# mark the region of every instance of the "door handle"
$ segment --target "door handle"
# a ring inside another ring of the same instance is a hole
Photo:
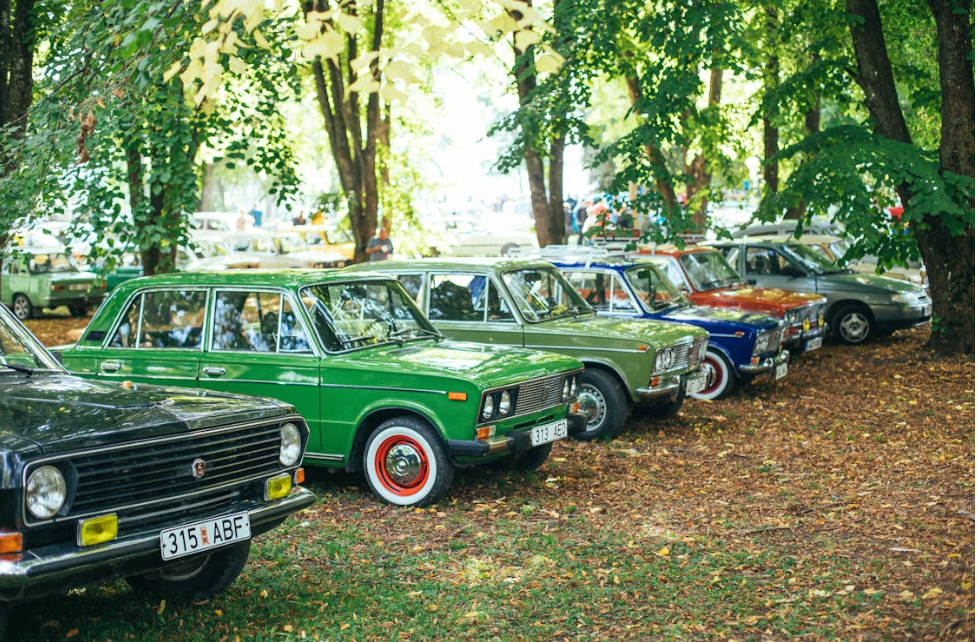
[[[121,363],[117,361],[107,361],[102,363],[101,368],[102,372],[108,373],[112,373],[117,372],[121,369]]]
[[[226,373],[226,369],[222,367],[204,367],[202,370],[204,374],[213,377],[218,377],[222,376]]]

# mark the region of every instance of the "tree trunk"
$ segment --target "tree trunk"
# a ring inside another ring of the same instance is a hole
[[[33,57],[37,42],[35,24],[35,0],[18,0],[11,7],[11,0],[0,0],[0,127],[13,124],[16,128],[12,135],[16,138],[22,136],[26,123],[27,113],[32,101],[33,83]]]
[[[933,329],[930,346],[943,353],[974,354],[975,307],[974,252],[974,225],[967,225],[963,233],[955,235],[944,227],[939,216],[927,215],[920,220],[909,219],[928,273],[933,301]],[[939,49],[938,57],[942,95],[942,125],[939,155],[941,174],[958,174],[974,180],[974,85],[970,35],[970,5],[946,0],[927,0],[936,21]],[[856,80],[865,93],[865,104],[875,125],[876,134],[902,143],[912,143],[899,103],[890,63],[885,45],[880,15],[876,0],[846,0],[847,11],[861,18],[861,24],[852,22],[851,31],[858,67]],[[912,208],[912,186],[905,183],[897,187],[904,207]],[[971,200],[963,206],[973,209],[975,203]]]
[[[689,179],[686,184],[687,204],[693,214],[693,229],[688,231],[698,235],[705,231],[707,223],[708,196],[699,194],[711,185],[712,175],[707,168],[706,158],[707,150],[701,148],[699,152],[691,162],[686,164],[684,170]],[[723,69],[719,67],[712,67],[710,74],[710,80],[708,88],[707,109],[717,109],[721,99]]]
[[[223,208],[223,190],[220,182],[215,173],[215,167],[213,163],[205,163],[203,169],[203,175],[201,189],[201,194],[198,207],[198,211],[212,211]]]
[[[765,186],[763,197],[764,201],[776,194],[779,189],[779,162],[771,159],[779,152],[779,128],[775,125],[770,117],[770,108],[765,108],[763,116],[763,162],[762,175]],[[767,38],[766,48],[770,53],[765,64],[763,78],[764,97],[770,96],[779,84],[779,78],[780,66],[775,41],[778,31],[777,9],[773,6],[768,6],[766,10],[767,16],[766,24]]]
[[[548,218],[549,226],[546,244],[565,244],[567,240],[567,221],[564,206],[563,174],[564,170],[565,135],[561,133],[552,142],[550,148],[549,179],[549,199]],[[540,247],[546,247],[541,243]]]
[[[807,135],[812,135],[817,134],[820,130],[821,103],[820,96],[816,95],[814,99],[814,105],[805,112],[805,130]],[[796,206],[789,208],[785,214],[784,218],[790,220],[799,220],[805,217],[806,211],[806,202],[802,199]]]
[[[679,207],[677,198],[671,176],[668,170],[664,154],[659,146],[654,143],[648,143],[645,148],[655,177],[656,187],[662,199],[666,220],[672,220]],[[636,108],[642,99],[642,93],[639,79],[635,76],[628,76],[626,80],[629,90],[632,106]]]

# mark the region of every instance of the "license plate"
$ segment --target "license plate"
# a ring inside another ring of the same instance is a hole
[[[932,305],[928,304],[924,306],[922,311],[923,317],[927,317],[931,315]]]
[[[778,380],[786,376],[788,368],[788,364],[786,362],[776,366],[775,370],[774,375],[775,380]]]
[[[567,437],[567,431],[568,421],[564,419],[556,422],[535,427],[531,430],[530,439],[532,446],[536,446],[562,439]]]
[[[822,346],[822,337],[816,337],[807,341],[805,347],[805,351],[809,351],[813,350],[818,349]]]
[[[246,540],[251,537],[250,520],[247,511],[217,518],[213,518],[192,524],[161,531],[160,540],[162,559],[169,560],[219,547],[234,542]]]
[[[83,291],[88,289],[88,283],[82,283],[80,284],[71,284],[68,289],[71,291]]]
[[[699,371],[687,379],[686,386],[686,394],[690,395],[698,393],[705,389],[707,382],[707,373],[704,371]]]

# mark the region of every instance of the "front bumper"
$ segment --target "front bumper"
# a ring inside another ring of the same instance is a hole
[[[923,325],[931,321],[932,303],[928,301],[921,305],[910,306],[892,305],[873,306],[872,310],[877,330],[884,333]]]
[[[782,350],[779,354],[761,359],[756,365],[750,364],[743,364],[738,367],[738,371],[744,375],[752,376],[768,372],[774,369],[778,366],[788,362],[790,355],[789,350]]]
[[[532,448],[529,430],[520,430],[511,432],[489,441],[477,440],[448,440],[448,449],[451,457],[475,458],[503,454],[513,454],[526,451]],[[566,415],[568,436],[573,436],[585,431],[587,427],[587,419],[585,415],[571,412]]]
[[[80,585],[152,571],[165,565],[161,558],[159,531],[154,531],[84,548],[75,545],[62,543],[27,550],[18,556],[0,556],[0,601],[9,601],[58,593]],[[252,537],[270,530],[293,512],[306,508],[316,501],[311,491],[298,486],[289,496],[273,501],[243,500],[221,512],[225,514],[247,511],[251,522]]]
[[[675,401],[685,388],[685,382],[691,377],[697,374],[702,370],[701,364],[698,368],[680,375],[675,375],[660,377],[653,377],[649,386],[637,389],[635,392],[639,403],[658,400],[665,398]],[[656,378],[660,380],[657,384],[655,382]]]
[[[825,336],[827,328],[827,324],[825,323],[816,328],[811,328],[805,332],[801,326],[796,326],[789,328],[783,342],[783,345],[790,348],[801,348],[808,340]]]

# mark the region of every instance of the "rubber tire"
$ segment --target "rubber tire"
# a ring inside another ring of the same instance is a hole
[[[86,316],[88,312],[88,308],[87,304],[77,304],[69,306],[69,312],[72,317],[79,317]]]
[[[850,304],[842,306],[832,317],[831,327],[833,331],[834,338],[841,343],[848,345],[862,345],[866,343],[874,337],[876,332],[874,319],[870,311],[865,306],[857,304]],[[854,315],[858,315],[866,322],[868,326],[864,336],[858,339],[851,339],[846,337],[842,329],[844,323],[846,318]]]
[[[683,386],[676,400],[652,405],[642,405],[638,407],[642,415],[655,419],[664,420],[673,417],[678,414],[684,403],[686,396]]]
[[[507,243],[501,248],[500,255],[503,257],[508,257],[510,252],[514,249],[516,249],[520,246],[514,243]]]
[[[14,295],[12,302],[12,309],[16,317],[21,321],[31,319],[33,316],[33,306],[26,295],[19,293]]]
[[[732,392],[736,384],[733,366],[720,351],[708,348],[703,364],[711,374],[718,374],[719,380],[714,383],[715,391],[709,383],[703,391],[691,395],[694,399],[716,400],[724,398]]]
[[[421,507],[434,503],[445,495],[452,482],[455,472],[455,467],[448,457],[440,436],[429,424],[414,417],[402,416],[385,421],[374,430],[366,441],[363,457],[363,469],[367,482],[374,494],[382,500],[393,505]],[[399,436],[404,438],[423,450],[427,461],[427,470],[421,487],[412,492],[406,493],[392,480],[383,480],[373,461],[383,456],[381,450],[389,440]]]
[[[628,405],[624,390],[614,376],[605,371],[592,368],[586,368],[581,378],[578,399],[584,397],[585,390],[589,388],[592,392],[597,394],[604,403],[604,416],[602,421],[593,428],[588,420],[588,429],[574,436],[578,440],[590,441],[596,439],[611,439],[620,434],[624,426],[628,411]]]
[[[546,462],[551,453],[552,447],[552,442],[532,448],[528,450],[499,460],[498,467],[503,470],[518,472],[530,472],[536,470]]]
[[[222,548],[206,555],[200,555],[172,562],[160,569],[149,573],[127,577],[126,580],[134,590],[168,598],[192,600],[211,598],[229,587],[238,576],[246,564],[250,552],[251,540],[243,542]]]

